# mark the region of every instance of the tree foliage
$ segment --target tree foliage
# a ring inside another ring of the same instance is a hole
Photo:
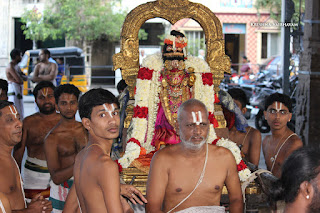
[[[282,20],[281,19],[281,12],[282,0],[256,0],[255,5],[255,7],[258,11],[258,15],[259,13],[259,12],[262,8],[268,9],[270,12],[270,17],[278,21]],[[300,0],[292,0],[294,4],[294,7],[295,11],[292,17],[292,22],[298,23],[299,18],[300,4]],[[301,12],[304,12],[305,6],[305,0],[301,0]]]
[[[48,14],[49,11],[44,11],[44,14],[40,13],[36,7],[34,7],[34,8],[30,10],[26,10],[23,14],[21,18],[22,23],[25,23],[21,27],[27,39],[30,39],[34,41],[41,40],[45,40],[49,38],[54,39],[60,38],[62,36],[61,31],[55,27],[54,27],[53,23],[49,20],[47,19],[50,17]]]
[[[26,24],[23,28],[26,37],[34,40],[45,40],[48,38],[55,39],[64,37],[69,40],[74,40],[80,42],[90,42],[101,38],[105,38],[112,42],[120,39],[121,28],[127,13],[128,12],[121,9],[121,0],[56,0],[49,6],[48,4],[42,15],[35,9],[26,11],[21,20]],[[140,30],[139,35],[141,39],[145,39],[147,35],[145,31]]]

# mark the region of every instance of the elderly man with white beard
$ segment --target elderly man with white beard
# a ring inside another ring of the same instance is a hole
[[[146,207],[147,212],[176,212],[185,213],[196,212],[200,213],[213,212],[225,212],[224,207],[220,206],[220,199],[223,186],[226,185],[230,201],[230,212],[243,212],[243,203],[240,185],[235,159],[230,151],[222,147],[207,144],[207,140],[209,129],[208,111],[203,103],[195,99],[189,99],[180,106],[178,112],[178,125],[177,129],[181,140],[181,143],[165,147],[154,155],[151,163],[147,186],[147,197],[148,203]]]

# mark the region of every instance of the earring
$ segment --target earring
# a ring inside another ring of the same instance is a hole
[[[306,199],[309,199],[311,197],[308,195],[307,194]]]

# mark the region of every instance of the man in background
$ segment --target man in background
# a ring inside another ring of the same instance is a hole
[[[22,119],[24,118],[23,96],[23,81],[27,80],[27,76],[21,71],[19,66],[18,65],[20,62],[22,58],[22,54],[20,50],[18,49],[13,49],[10,53],[11,61],[6,69],[6,76],[8,80],[8,100],[14,103]]]
[[[56,88],[54,92],[57,108],[61,114],[61,119],[57,125],[50,130],[50,134],[45,138],[44,145],[44,149],[46,156],[48,168],[51,176],[50,185],[50,196],[49,200],[52,201],[53,212],[62,212],[66,198],[73,183],[73,170],[75,158],[76,156],[87,143],[87,132],[81,123],[75,120],[75,116],[78,109],[78,100],[80,92],[78,88],[71,84],[64,84]]]
[[[259,165],[261,145],[261,133],[256,129],[250,126],[245,127],[245,132],[242,132],[237,130],[235,124],[229,131],[229,139],[234,142],[238,145],[242,153],[244,158],[248,161],[257,166]],[[248,101],[247,97],[245,93],[242,89],[238,88],[233,88],[229,90],[228,91],[228,92],[233,99],[236,105],[238,106],[242,113],[244,115],[247,111],[246,104],[247,106]]]
[[[266,98],[264,115],[271,129],[271,135],[265,137],[262,143],[262,148],[265,159],[265,162],[268,170],[272,172],[276,177],[280,178],[281,174],[281,167],[283,163],[293,151],[303,146],[302,142],[298,136],[288,128],[287,123],[291,120],[292,114],[292,102],[289,96],[279,93],[275,93]]]
[[[8,100],[7,91],[8,93],[8,82],[6,80],[2,79],[0,79],[0,100]]]
[[[50,174],[47,167],[47,163],[44,148],[44,139],[49,132],[60,120],[60,115],[55,111],[54,86],[50,81],[42,81],[34,89],[33,93],[37,105],[40,111],[27,117],[23,121],[23,135],[22,140],[15,148],[13,154],[19,166],[21,167],[22,160],[24,153],[27,147],[27,156],[23,171],[24,185],[25,193],[27,198],[32,198],[37,193],[41,193],[45,197],[49,197],[50,191],[49,183],[50,179]]]
[[[35,66],[33,74],[32,81],[37,83],[41,81],[51,81],[56,87],[56,77],[58,73],[58,67],[56,63],[53,63],[49,61],[49,59],[51,55],[49,50],[47,49],[42,49],[39,54],[39,58],[40,62]]]

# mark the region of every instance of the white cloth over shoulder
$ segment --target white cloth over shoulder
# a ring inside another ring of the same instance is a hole
[[[0,201],[0,208],[2,212],[2,213],[6,213],[4,206],[1,200]]]
[[[9,81],[8,84],[8,101],[13,102],[20,115],[21,121],[24,117],[24,113],[23,96],[23,85],[22,85],[12,82]]]
[[[175,212],[177,213],[225,213],[225,207],[219,206],[197,206],[193,207],[190,207],[186,209]]]

